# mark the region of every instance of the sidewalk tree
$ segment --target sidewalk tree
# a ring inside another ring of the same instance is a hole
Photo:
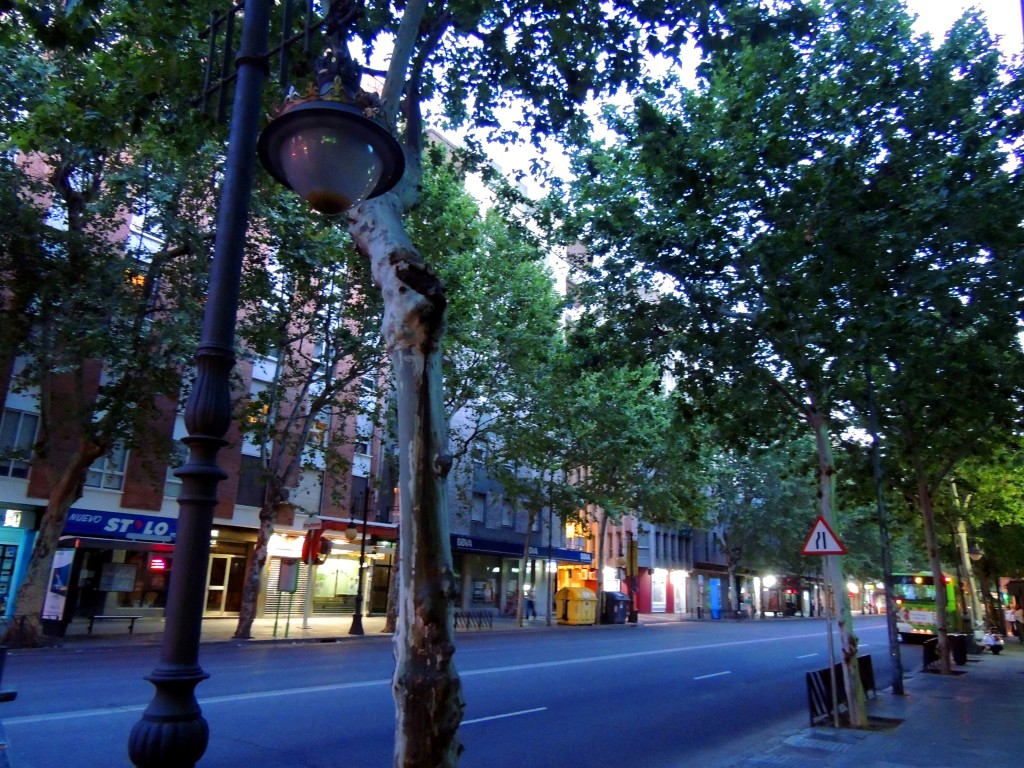
[[[446,147],[435,144],[427,149],[420,204],[406,219],[413,242],[430,260],[447,291],[450,320],[446,334],[444,408],[453,467],[457,467],[475,444],[492,444],[501,439],[499,433],[516,418],[524,402],[529,403],[537,390],[548,386],[538,371],[551,365],[549,358],[558,339],[562,302],[547,271],[539,237],[530,231],[529,211],[520,211],[518,218],[508,219],[486,201],[478,202],[467,192],[463,156],[442,151]]]
[[[530,230],[529,210],[521,210],[509,220],[486,199],[478,202],[466,189],[468,170],[475,166],[469,157],[437,140],[426,146],[419,205],[406,217],[412,243],[427,257],[445,286],[449,311],[444,357],[446,369],[443,404],[449,453],[455,474],[473,471],[465,460],[471,453],[488,456],[488,472],[500,470],[492,460],[498,455],[509,456],[509,443],[531,416],[530,405],[549,385],[542,373],[559,335],[559,314],[562,303],[544,266],[539,240]],[[514,502],[538,489],[518,486],[510,476],[501,477],[507,499]],[[528,514],[536,513],[533,505],[527,505]],[[509,461],[526,461],[524,454]],[[456,479],[451,487],[461,488]],[[456,499],[457,506],[468,500]]]
[[[583,504],[583,519],[597,523],[596,541],[605,542],[608,523],[617,523],[627,516],[657,524],[678,525],[693,521],[700,504],[699,488],[703,485],[700,441],[694,437],[697,426],[681,417],[677,402],[667,393],[659,365],[634,366],[614,363],[608,355],[604,364],[577,355],[573,360],[573,375],[563,377],[566,396],[562,417],[568,422],[571,435],[566,465],[571,468],[570,480]],[[598,546],[596,568],[600,574],[604,566],[604,546]],[[595,347],[588,348],[591,357]]]
[[[704,57],[698,89],[687,90],[670,81],[609,122],[619,138],[579,158],[576,203],[580,240],[587,243],[607,277],[598,293],[609,322],[640,329],[629,334],[660,354],[678,353],[680,385],[732,394],[738,402],[773,403],[807,426],[818,448],[820,514],[843,536],[836,503],[835,420],[847,399],[844,390],[885,328],[894,347],[934,344],[937,352],[952,336],[918,337],[918,318],[956,314],[967,300],[1003,297],[1021,284],[1016,246],[1021,227],[1014,203],[1017,171],[1003,169],[1017,122],[1013,104],[1012,74],[1000,68],[997,54],[975,20],[964,23],[937,51],[912,35],[910,19],[898,2],[822,2],[812,35],[752,43],[740,33],[731,48]],[[851,722],[862,725],[866,716],[855,662],[858,646],[845,593],[841,590],[839,621]],[[954,371],[949,366],[921,366],[905,378],[907,398],[918,380],[938,391]],[[832,558],[832,583],[842,583],[841,558]],[[1003,328],[1015,326],[1015,313],[1002,312]],[[908,268],[918,281],[903,281]],[[978,215],[979,203],[992,217]]]
[[[740,602],[735,571],[742,565],[772,571],[782,568],[785,572],[801,573],[807,570],[799,555],[808,529],[814,518],[815,500],[813,467],[807,464],[807,457],[814,452],[801,440],[781,439],[770,442],[749,441],[741,448],[719,447],[713,458],[705,527],[720,541],[728,569],[730,587],[728,597],[731,610],[740,610]]]
[[[208,10],[194,5],[173,14],[158,13],[154,3],[109,2],[94,10],[75,3],[58,11],[43,3],[7,3],[0,26],[0,129],[5,205],[0,230],[0,385],[37,401],[39,426],[30,453],[16,457],[32,464],[28,494],[46,498],[26,574],[15,598],[15,618],[3,641],[16,647],[36,644],[52,560],[70,508],[101,475],[109,483],[126,472],[145,479],[147,459],[167,457],[171,444],[154,439],[151,424],[172,420],[182,378],[194,348],[207,263],[212,182],[217,169],[215,136],[201,125],[186,99],[200,87],[199,75],[181,63],[200,54],[196,34]],[[148,478],[156,488],[164,485],[162,474]]]
[[[441,343],[447,320],[447,299],[442,285],[404,229],[404,215],[418,203],[422,152],[422,99],[437,97],[454,125],[473,124],[492,138],[511,140],[525,133],[535,140],[582,135],[586,120],[582,105],[589,98],[630,86],[639,78],[643,61],[653,52],[675,59],[694,36],[709,32],[718,16],[708,3],[694,2],[671,7],[626,1],[581,6],[558,0],[540,3],[435,4],[419,0],[398,8],[374,6],[354,30],[371,58],[380,44],[394,42],[381,93],[384,113],[394,125],[400,113],[405,121],[401,132],[407,163],[405,178],[393,193],[365,202],[348,213],[348,227],[359,252],[368,258],[385,303],[382,332],[395,374],[400,466],[400,608],[396,636],[395,686],[397,710],[396,765],[440,768],[456,764],[460,750],[457,735],[463,704],[453,657],[451,606],[454,584],[448,533],[447,477],[452,463],[444,431]],[[501,126],[501,107],[516,105],[511,125]]]
[[[235,638],[250,638],[268,552],[267,547],[280,513],[315,511],[324,498],[338,505],[352,488],[338,480],[349,475],[354,441],[371,440],[371,434],[357,434],[359,416],[369,423],[376,423],[377,387],[364,392],[364,377],[378,382],[383,361],[379,340],[379,300],[362,261],[355,258],[349,238],[332,223],[298,209],[295,201],[279,193],[257,201],[248,268],[244,274],[238,331],[240,342],[248,354],[273,360],[274,377],[268,386],[241,398],[236,407],[240,434],[258,448],[263,492],[256,542],[248,564]],[[320,475],[320,493],[308,500],[298,491],[303,473],[308,468]]]
[[[1019,335],[1024,288],[1020,255],[1024,240],[1021,222],[1012,207],[1019,194],[1021,137],[1019,76],[1001,62],[994,43],[978,18],[966,17],[953,28],[945,41],[910,74],[919,98],[902,103],[901,132],[889,138],[890,153],[858,201],[872,211],[909,199],[915,203],[901,207],[898,227],[892,226],[886,249],[879,249],[871,279],[857,285],[863,301],[876,294],[876,312],[864,322],[865,345],[879,386],[879,416],[885,444],[887,472],[900,492],[920,513],[929,563],[937,580],[943,571],[935,509],[936,496],[960,463],[972,456],[982,461],[1014,440],[1021,411],[1022,352]],[[945,595],[937,599],[939,646],[946,649]],[[943,672],[950,671],[947,651],[940,655]]]

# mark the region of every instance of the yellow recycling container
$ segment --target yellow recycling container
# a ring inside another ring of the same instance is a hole
[[[595,593],[589,589],[577,587],[565,587],[557,591],[555,596],[556,618],[558,624],[577,625],[591,625],[596,623],[597,601]]]

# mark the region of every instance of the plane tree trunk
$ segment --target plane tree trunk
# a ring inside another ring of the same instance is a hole
[[[446,441],[441,368],[441,344],[446,322],[446,299],[440,280],[426,267],[404,230],[400,198],[393,194],[367,201],[350,213],[349,230],[359,251],[369,257],[374,278],[384,297],[384,316],[382,333],[393,367],[396,392],[398,431],[400,537],[399,552],[399,608],[394,637],[396,664],[393,680],[397,716],[394,764],[397,768],[447,768],[456,765],[462,748],[456,735],[465,706],[459,677],[454,664],[454,633],[452,607],[456,588],[450,547],[446,479],[452,463]]]

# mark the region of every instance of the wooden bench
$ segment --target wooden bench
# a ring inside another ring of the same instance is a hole
[[[454,628],[457,629],[491,629],[493,626],[493,611],[488,611],[476,610],[464,611],[460,610],[454,612]]]
[[[140,615],[90,615],[87,632],[90,634],[92,633],[94,621],[129,621],[129,634],[133,633],[135,622],[143,617]]]

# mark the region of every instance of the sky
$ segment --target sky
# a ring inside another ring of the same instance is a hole
[[[936,41],[940,41],[955,21],[969,8],[977,8],[984,13],[990,29],[1001,38],[1001,49],[1008,55],[1019,55],[1024,47],[1024,24],[1022,20],[1022,6],[1023,0],[933,0],[904,0],[906,7],[918,17],[915,27],[919,33],[929,32]],[[495,147],[490,154],[492,159],[506,172],[528,169],[533,153],[532,148],[522,146],[513,148]],[[549,156],[555,163],[559,173],[567,174],[567,162],[560,152],[554,151]],[[535,197],[543,195],[544,191],[540,185],[527,182],[528,194]]]
[[[1021,52],[1024,35],[1022,31],[1021,0],[975,0],[971,2],[956,0],[906,0],[906,7],[919,16],[917,25],[918,31],[931,33],[933,37],[941,37],[964,11],[970,8],[979,8],[987,17],[989,29],[1002,37],[1002,48],[1005,52],[1013,54]]]

